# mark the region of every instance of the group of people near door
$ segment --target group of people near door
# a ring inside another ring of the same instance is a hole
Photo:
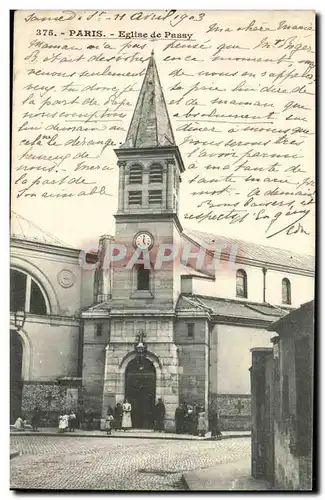
[[[175,410],[175,423],[176,433],[180,433],[204,436],[210,430],[212,439],[218,439],[221,435],[218,423],[218,415],[216,411],[209,412],[208,421],[208,427],[206,413],[203,407],[198,405],[190,405],[185,401]],[[117,403],[114,410],[109,406],[107,412],[105,423],[105,427],[107,434],[111,434],[112,427],[116,430],[126,430],[132,427],[132,407],[126,398],[123,404]],[[160,397],[154,409],[154,430],[162,432],[165,428],[165,405]]]
[[[217,438],[221,436],[218,424],[218,414],[214,411],[209,412],[208,421],[208,428],[206,414],[203,407],[195,404],[191,405],[186,402],[177,407],[175,413],[175,423],[176,433],[190,434],[204,436],[207,431],[211,431],[211,438]],[[109,405],[105,420],[105,429],[108,435],[111,434],[111,429],[120,430],[126,430],[132,428],[132,407],[126,398],[123,404],[117,403],[114,409]],[[72,410],[61,413],[58,420],[58,432],[74,432],[77,426],[77,418],[75,412]],[[22,417],[18,417],[13,427],[18,430],[26,430],[30,428],[34,431],[37,431],[40,424],[40,419],[41,413],[39,408],[35,406],[33,413],[30,426]],[[162,432],[165,428],[165,405],[160,397],[154,409],[154,430]]]
[[[221,434],[218,423],[218,415],[216,411],[210,411],[207,419],[206,413],[203,407],[195,404],[191,405],[184,401],[181,405],[176,408],[175,415],[175,423],[176,433],[181,434],[189,434],[203,436],[209,431],[211,431],[211,437],[214,439],[220,438]]]
[[[105,429],[107,432],[107,434],[111,434],[112,428],[118,431],[121,430],[126,430],[132,428],[132,406],[126,398],[123,404],[117,403],[114,409],[110,406],[108,408],[105,420]],[[154,429],[161,432],[164,431],[165,410],[165,406],[161,398],[159,398],[155,406],[154,411]]]

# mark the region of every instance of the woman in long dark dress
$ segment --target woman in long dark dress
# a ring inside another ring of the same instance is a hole
[[[157,403],[155,407],[155,427],[154,425],[155,430],[156,430],[160,432],[164,431],[165,408],[165,406],[161,398],[159,398]]]
[[[218,419],[218,414],[216,411],[212,411],[214,412],[211,412],[209,420],[209,426],[211,433],[211,438],[215,440],[215,439],[219,439],[222,435],[222,434],[219,428]]]
[[[180,406],[179,405],[176,409],[175,414],[175,423],[176,433],[182,433],[184,429],[184,409]]]
[[[35,407],[33,411],[32,420],[32,430],[34,431],[38,431],[38,429],[40,422],[40,411],[38,407]]]
[[[116,430],[121,430],[122,419],[123,415],[123,408],[121,404],[122,403],[117,403],[116,407],[115,405],[114,416],[114,426]]]
[[[189,408],[188,415],[188,430],[191,435],[196,436],[198,432],[197,428],[198,424],[198,417],[199,419],[198,412],[199,409],[195,404],[193,408]]]
[[[76,415],[74,411],[72,410],[71,409],[69,416],[69,431],[74,432],[75,432],[76,426]]]
[[[176,434],[180,434],[182,430],[182,426],[183,412],[182,408],[179,406],[178,405],[175,411],[175,426]]]

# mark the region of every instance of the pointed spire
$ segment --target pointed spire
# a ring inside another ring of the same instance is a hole
[[[125,142],[120,149],[131,148],[143,148],[158,147],[175,146],[175,141],[159,77],[154,57],[154,51],[152,50],[151,55],[135,109],[129,128]]]

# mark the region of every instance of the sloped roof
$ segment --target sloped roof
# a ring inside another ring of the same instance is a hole
[[[278,248],[260,245],[255,243],[248,242],[224,236],[218,236],[213,234],[190,229],[184,231],[185,235],[189,236],[193,240],[205,248],[213,249],[214,246],[223,245],[224,249],[222,253],[229,255],[232,247],[237,246],[237,256],[243,259],[246,259],[266,265],[279,265],[306,270],[307,271],[314,272],[314,257],[309,255],[301,254]]]
[[[37,242],[49,245],[58,246],[68,248],[75,248],[70,245],[60,240],[50,233],[44,230],[38,226],[28,219],[24,217],[13,211],[11,211],[11,220],[10,229],[12,238]]]
[[[198,277],[211,279],[214,280],[214,277],[192,268],[188,266],[182,266],[181,269],[181,276],[194,276]]]
[[[294,335],[296,332],[296,327],[297,323],[300,327],[299,329],[307,333],[307,330],[311,330],[313,333],[314,319],[314,311],[315,307],[314,300],[313,300],[306,303],[302,304],[299,308],[292,311],[284,317],[282,317],[268,327],[268,331],[275,331],[280,334],[281,331],[285,331],[286,334],[291,331]],[[308,326],[306,329],[306,324]]]
[[[272,306],[271,304],[263,304],[247,303],[229,299],[216,298],[207,296],[187,294],[181,294],[177,302],[176,311],[182,311],[191,310],[200,308],[209,312],[214,315],[225,316],[229,318],[240,318],[256,320],[275,321],[289,313],[289,310],[287,310]]]
[[[120,149],[135,148],[147,148],[152,147],[175,146],[175,141],[164,97],[154,57],[153,50],[148,65],[148,66],[138,98],[135,109],[129,128],[125,142]]]

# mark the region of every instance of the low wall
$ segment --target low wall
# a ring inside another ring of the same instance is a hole
[[[235,430],[243,430],[241,431],[251,430],[251,395],[243,394],[215,394],[211,393],[209,397],[209,410],[218,412],[219,418],[219,422],[220,430],[228,431]]]
[[[68,411],[72,410],[77,411],[79,407],[78,403],[82,394],[82,389],[75,384],[71,384],[56,382],[30,382],[23,384],[21,414],[25,419],[30,420],[33,414],[33,411],[36,406],[39,408],[41,417],[41,426],[58,426],[58,416],[64,411]]]

